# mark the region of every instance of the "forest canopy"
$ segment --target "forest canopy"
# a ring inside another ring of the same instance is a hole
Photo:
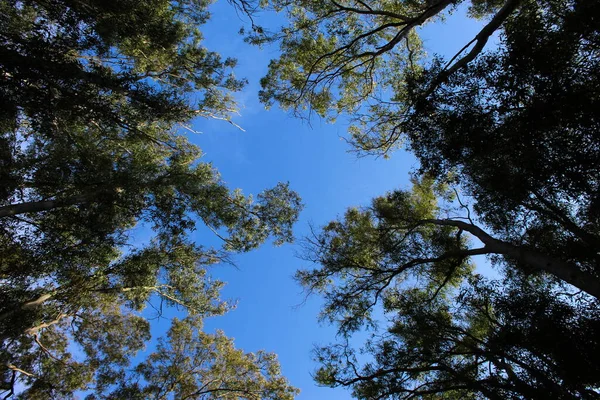
[[[295,274],[297,282],[324,301],[320,319],[338,329],[337,343],[315,347],[317,385],[348,388],[357,399],[600,399],[600,2],[581,0],[281,0],[261,1],[233,0],[228,4],[248,21],[242,32],[248,44],[279,46],[261,82],[260,100],[268,107],[277,104],[297,117],[349,121],[347,140],[358,155],[393,157],[400,147],[412,152],[420,163],[411,173],[411,185],[375,197],[370,203],[352,208],[306,237],[303,257],[309,265]],[[233,73],[238,62],[204,46],[203,25],[210,20],[210,1],[5,0],[0,5],[0,394],[6,399],[86,398],[91,399],[293,399],[298,392],[283,375],[275,353],[241,351],[223,331],[205,332],[205,318],[227,313],[233,306],[219,296],[224,283],[211,277],[209,268],[271,240],[276,246],[293,242],[292,228],[304,204],[285,181],[252,196],[230,187],[190,138],[199,117],[235,126],[236,96],[248,82]],[[479,22],[479,32],[450,55],[427,54],[421,29],[463,12]],[[148,308],[178,311],[164,337],[152,338]],[[211,231],[222,246],[194,241],[196,228]],[[281,28],[262,26],[261,17],[272,11],[280,13]],[[149,240],[135,240],[137,229],[148,231]],[[484,256],[492,271],[478,267]]]

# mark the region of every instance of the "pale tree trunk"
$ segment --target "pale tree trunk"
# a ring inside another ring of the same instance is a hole
[[[24,311],[31,310],[35,309],[39,307],[45,302],[52,298],[56,292],[50,292],[39,296],[38,298],[24,303],[19,307],[15,309],[10,310],[0,314],[0,321],[1,321],[7,318],[20,311]]]

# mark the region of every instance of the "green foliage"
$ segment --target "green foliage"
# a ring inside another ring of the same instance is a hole
[[[598,398],[598,380],[586,375],[586,370],[597,371],[597,361],[589,363],[599,344],[583,334],[596,331],[598,318],[594,313],[600,297],[599,140],[599,117],[600,3],[581,0],[387,1],[274,2],[276,9],[286,12],[290,22],[277,33],[248,35],[251,42],[274,41],[281,45],[282,55],[272,62],[263,83],[262,101],[296,111],[313,110],[324,116],[347,115],[352,124],[349,131],[356,151],[386,155],[402,144],[415,153],[422,165],[419,172],[459,188],[473,202],[473,216],[458,198],[460,213],[449,214],[418,186],[410,192],[400,191],[375,200],[371,209],[348,211],[342,220],[330,223],[312,240],[309,258],[321,266],[297,275],[306,288],[325,294],[324,317],[338,322],[344,335],[373,324],[374,307],[380,302],[392,323],[387,334],[375,338],[363,349],[374,357],[362,370],[348,345],[327,347],[318,358],[323,365],[316,378],[322,384],[350,386],[358,398]],[[454,56],[425,58],[415,28],[444,18],[457,6],[468,7],[470,17],[484,20],[483,29]],[[469,256],[487,253],[504,277],[498,282],[484,284],[470,277]],[[474,235],[484,246],[476,249],[459,240],[463,231]],[[491,324],[470,302],[489,304]],[[485,45],[496,32],[500,38],[498,47],[484,52]],[[478,341],[466,352],[456,351],[470,339]]]
[[[299,271],[296,276],[309,292],[320,292],[326,300],[320,317],[335,324],[345,341],[316,349],[316,360],[321,364],[314,377],[321,385],[350,387],[357,398],[535,399],[549,395],[553,398],[595,398],[598,385],[598,362],[592,355],[600,352],[598,337],[598,300],[567,285],[548,274],[533,273],[522,266],[535,265],[542,270],[556,261],[535,253],[527,246],[516,246],[493,237],[474,224],[460,199],[448,195],[448,188],[427,177],[414,181],[411,191],[396,191],[374,200],[369,208],[348,210],[342,219],[328,223],[308,244],[307,259],[318,264],[315,269]],[[506,276],[488,281],[475,273],[471,256],[494,255],[492,263],[506,267]],[[349,347],[349,336],[364,329],[374,330],[361,351]],[[571,274],[575,274],[577,265],[562,265]]]
[[[214,166],[201,161],[201,151],[181,133],[196,116],[228,120],[235,107],[230,94],[245,84],[230,72],[235,63],[203,47],[199,25],[208,19],[208,1],[79,1],[61,0],[57,1],[3,1],[0,5],[0,356],[1,388],[5,395],[31,399],[71,398],[77,390],[91,390],[102,396],[129,379],[125,367],[150,338],[148,321],[141,312],[148,305],[177,307],[197,320],[226,312],[231,306],[218,299],[222,283],[211,279],[206,267],[227,260],[229,252],[251,251],[272,236],[276,245],[292,241],[291,229],[301,207],[299,196],[283,183],[258,195],[255,200],[225,186]],[[241,355],[214,363],[231,369],[228,379],[233,380],[237,370],[226,362],[270,370],[255,374],[249,390],[289,399],[295,391],[281,378],[271,354],[255,358]],[[202,223],[224,240],[223,248],[208,248],[190,242],[188,235]],[[134,233],[143,227],[150,233],[148,240],[138,241]],[[221,335],[210,340],[225,342],[233,355],[231,343]],[[200,340],[198,335],[185,338]],[[205,379],[200,375],[189,379]]]
[[[405,143],[419,158],[422,172],[445,180],[450,174],[465,193],[475,199],[475,211],[497,236],[516,245],[526,245],[540,252],[578,266],[579,270],[598,278],[597,264],[600,247],[600,224],[598,206],[600,154],[598,150],[599,33],[596,22],[600,12],[597,2],[569,0],[517,1],[478,1],[468,4],[472,16],[488,18],[487,23],[469,45],[449,60],[438,57],[429,60],[411,56],[422,52],[410,38],[416,27],[433,22],[451,12],[460,2],[377,2],[345,1],[339,2],[273,3],[276,9],[285,11],[290,19],[289,25],[263,39],[279,42],[282,55],[273,62],[263,82],[263,102],[278,102],[285,108],[325,110],[346,113],[353,123],[349,131],[356,151],[387,155],[394,148]],[[483,48],[494,31],[500,34],[499,49],[483,53]],[[381,89],[349,90],[357,81],[364,86],[375,80]],[[318,42],[331,43],[327,48],[303,46],[321,36]],[[359,95],[359,99],[348,100],[348,93]],[[351,70],[357,77],[346,77],[345,70]],[[327,93],[325,103],[319,100],[322,93]],[[340,27],[355,25],[357,31]],[[393,63],[396,56],[405,62]]]
[[[522,281],[489,282],[473,274],[467,278],[453,296],[434,299],[423,289],[405,290],[390,311],[390,324],[384,334],[373,334],[362,350],[361,356],[345,342],[316,349],[316,358],[322,365],[316,373],[317,382],[329,386],[349,386],[355,397],[363,399],[379,398],[470,399],[597,398],[598,364],[594,359],[600,350],[597,333],[599,328],[597,317],[598,305],[579,297],[549,294],[548,287],[537,287]]]
[[[405,105],[408,101],[406,80],[413,74],[422,70],[420,63],[424,58],[421,40],[413,28],[442,17],[445,10],[450,10],[461,2],[443,1],[435,5],[418,1],[395,1],[379,0],[366,3],[361,1],[306,1],[292,2],[284,0],[277,0],[267,4],[276,10],[285,13],[288,20],[287,25],[275,32],[256,30],[245,37],[251,43],[277,42],[281,47],[281,55],[270,63],[268,74],[262,80],[261,100],[269,106],[276,102],[286,109],[293,109],[297,116],[308,110],[333,120],[340,114],[350,115],[353,123],[348,131],[357,147],[368,149],[383,141],[390,148],[396,146],[399,132],[395,132],[395,125],[410,108]]]
[[[480,249],[470,249],[468,240],[456,226],[435,224],[442,213],[433,194],[433,182],[428,179],[416,181],[412,191],[396,191],[374,200],[371,207],[364,209],[349,209],[341,220],[334,221],[325,226],[322,231],[309,241],[306,258],[319,264],[319,268],[297,272],[296,278],[311,291],[323,292],[326,301],[321,318],[338,323],[341,334],[349,334],[358,330],[366,323],[373,325],[372,314],[373,308],[381,301],[386,309],[392,308],[401,288],[410,283],[416,274],[423,278],[420,284],[427,287],[432,297],[443,296],[460,282],[463,276],[473,269],[468,257]]]
[[[298,390],[291,387],[281,374],[275,355],[263,352],[253,353],[245,353],[234,348],[232,340],[219,331],[214,334],[203,333],[200,321],[191,317],[183,320],[175,320],[168,334],[168,340],[161,339],[156,351],[149,356],[146,361],[138,365],[116,389],[104,398],[111,399],[155,399],[170,398],[225,399],[287,400],[293,399]]]
[[[597,143],[598,119],[597,93],[600,89],[598,62],[600,46],[597,26],[592,23],[600,14],[600,9],[595,3],[548,1],[523,5],[519,13],[507,20],[502,47],[497,51],[486,54],[456,73],[445,85],[419,104],[405,126],[413,149],[422,163],[422,169],[441,175],[453,169],[465,189],[476,201],[475,210],[495,232],[517,243],[526,244],[548,254],[579,264],[581,269],[597,273],[600,227],[597,213],[599,152]],[[428,84],[422,79],[416,79],[414,95]],[[436,74],[441,66],[435,63],[427,74]]]
[[[284,0],[276,0],[267,4],[277,11],[285,13],[288,20],[286,25],[275,32],[257,29],[245,36],[250,43],[258,44],[274,42],[280,45],[281,55],[271,62],[268,73],[262,81],[261,100],[269,106],[276,102],[286,109],[292,109],[299,115],[308,110],[332,119],[341,114],[347,115],[352,123],[349,130],[353,143],[359,151],[374,152],[386,155],[391,151],[403,144],[406,132],[405,121],[412,114],[417,103],[425,99],[444,84],[446,80],[480,54],[491,35],[506,24],[508,19],[517,12],[522,2],[518,0],[499,1],[491,0],[466,2],[449,0],[431,1],[393,1],[381,0],[365,2],[360,0],[291,2]],[[460,6],[467,7],[473,17],[489,19],[485,27],[449,61],[441,68],[431,73],[417,28],[427,24],[442,21]],[[415,77],[424,78],[424,86],[420,92],[414,94],[412,82]]]

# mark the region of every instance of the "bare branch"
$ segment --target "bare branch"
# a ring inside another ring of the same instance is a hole
[[[35,377],[35,375],[26,371],[23,370],[17,367],[12,364],[7,364],[6,367],[16,372],[18,372],[27,376],[31,377]]]
[[[61,313],[54,320],[43,323],[34,327],[29,328],[24,331],[25,334],[28,334],[35,335],[42,329],[49,327],[58,323],[64,318],[69,316],[70,315]]]
[[[450,76],[473,60],[481,53],[490,37],[502,24],[519,5],[522,0],[508,0],[487,25],[465,46],[453,57],[443,70],[432,83],[423,97],[427,97],[436,90],[436,88],[447,80]],[[469,47],[473,42],[475,44],[472,49],[464,56],[457,61],[452,66],[451,64],[457,57]]]

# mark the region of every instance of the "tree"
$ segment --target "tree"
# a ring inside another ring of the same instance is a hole
[[[201,152],[182,133],[192,118],[199,116],[229,120],[235,106],[230,95],[244,84],[227,71],[236,64],[202,47],[199,25],[208,19],[208,1],[60,1],[4,1],[0,6],[0,88],[2,103],[0,119],[0,352],[2,387],[8,399],[21,386],[24,398],[69,398],[76,390],[94,390],[102,394],[125,378],[118,373],[149,339],[149,322],[141,312],[147,305],[179,307],[196,319],[221,314],[231,307],[217,297],[222,284],[209,278],[208,266],[227,259],[229,253],[253,250],[271,236],[278,245],[292,240],[291,228],[301,208],[299,196],[282,183],[253,198],[227,188],[212,165],[200,160]],[[223,248],[208,248],[191,242],[188,235],[200,222],[214,231],[224,242]],[[142,224],[154,235],[145,243],[136,242],[131,233]],[[276,362],[247,358],[244,365],[275,366]],[[271,378],[256,382],[256,391],[271,384]],[[287,393],[294,391],[283,383],[277,387]]]
[[[203,333],[201,324],[192,318],[182,320],[175,320],[168,334],[168,343],[162,339],[155,353],[151,354],[146,361],[138,365],[130,377],[123,381],[121,386],[111,393],[107,398],[122,399],[157,399],[168,398],[170,394],[181,399],[261,399],[284,400],[293,399],[296,392],[281,375],[275,355],[263,352],[245,354],[233,347],[233,341],[219,331],[214,334]]]
[[[431,22],[443,19],[464,2],[457,0],[425,1],[299,1],[276,0],[267,3],[276,10],[286,12],[288,24],[274,33],[258,28],[246,35],[250,43],[277,42],[281,48],[281,56],[271,62],[268,74],[262,81],[261,99],[268,105],[277,102],[283,107],[300,111],[308,109],[321,115],[333,118],[342,113],[348,113],[355,124],[351,128],[352,137],[358,148],[369,151],[380,150],[385,153],[396,145],[403,127],[394,128],[411,109],[412,99],[408,97],[406,81],[412,74],[422,71],[426,60],[416,28]],[[430,78],[424,95],[428,95],[439,87],[445,80],[480,54],[489,39],[516,11],[522,2],[518,0],[502,2],[493,0],[483,1],[471,1],[469,8],[470,14],[477,18],[492,17],[476,37],[456,54],[440,73]]]
[[[596,332],[599,276],[600,226],[598,215],[600,150],[598,109],[600,44],[598,3],[578,0],[434,1],[329,1],[313,2],[272,1],[274,8],[285,11],[291,21],[278,32],[253,31],[247,38],[256,43],[278,41],[283,54],[271,63],[260,98],[268,105],[275,102],[298,113],[309,110],[332,119],[343,113],[351,120],[350,140],[358,152],[386,155],[403,144],[415,153],[421,163],[420,173],[460,187],[462,193],[474,200],[474,213],[456,212],[450,215],[434,205],[434,192],[419,185],[411,192],[400,191],[375,200],[371,210],[348,210],[343,220],[332,222],[314,239],[310,258],[321,266],[298,276],[309,289],[325,294],[324,316],[340,323],[341,333],[349,334],[370,321],[373,306],[381,302],[392,322],[386,334],[369,342],[364,350],[374,357],[361,371],[347,346],[327,348],[319,358],[325,367],[316,377],[322,384],[351,386],[358,398],[548,398],[598,398],[598,384],[584,375],[584,367],[596,372],[597,361],[589,365],[585,347],[596,353],[597,344],[588,341],[585,331]],[[415,27],[440,20],[459,6],[468,7],[471,16],[486,19],[477,36],[451,58],[425,56]],[[486,254],[501,268],[502,279],[484,291],[494,322],[475,336],[472,331],[481,327],[469,318],[481,314],[455,292],[474,293],[468,265],[471,256]],[[563,339],[573,358],[550,348],[554,337]],[[497,48],[483,52],[487,41],[496,32],[501,40]],[[463,241],[466,231],[476,238],[481,247]],[[509,311],[511,303],[523,316]],[[417,281],[414,293],[406,286]]]
[[[457,6],[459,2],[420,3],[416,2],[308,2],[293,6],[287,3],[273,3],[278,7],[287,7],[292,21],[278,35],[252,35],[249,40],[281,40],[282,56],[273,62],[263,82],[262,100],[297,109],[310,108],[324,115],[350,114],[354,124],[350,131],[356,150],[385,155],[404,141],[421,162],[420,172],[459,184],[463,192],[475,199],[474,210],[495,237],[513,245],[535,251],[539,255],[525,264],[537,269],[547,256],[570,264],[574,274],[584,273],[590,282],[599,282],[600,221],[598,215],[600,148],[598,144],[598,110],[600,41],[597,21],[600,7],[594,2],[544,0],[540,1],[472,2],[469,10],[473,16],[491,18],[473,41],[447,62],[439,56],[429,60],[423,58],[414,28]],[[491,34],[499,30],[501,40],[499,49],[482,54],[483,46]],[[574,283],[563,275],[559,279]],[[598,291],[587,291],[597,297]]]
[[[344,342],[317,349],[316,357],[321,365],[316,375],[317,382],[325,385],[351,387],[356,398],[451,398],[528,399],[548,397],[557,398],[598,398],[598,363],[594,355],[600,351],[596,333],[599,329],[598,300],[547,275],[534,274],[525,267],[514,269],[511,264],[527,263],[531,249],[514,247],[488,235],[467,217],[461,217],[459,212],[466,206],[453,202],[447,187],[437,185],[430,179],[415,181],[412,191],[397,191],[376,199],[370,208],[348,210],[344,218],[330,223],[309,242],[307,257],[320,265],[317,269],[298,271],[297,278],[310,291],[324,294],[325,304],[321,317],[337,325]],[[505,266],[504,274],[493,280],[474,274],[473,255],[489,255],[497,266]],[[365,327],[380,328],[381,311],[386,318],[385,332],[376,329],[361,351],[361,357],[349,344],[348,337]],[[514,250],[503,254],[504,245]],[[476,247],[472,240],[483,243],[483,247]],[[438,204],[438,196],[447,199]]]
[[[538,287],[529,283],[486,282],[482,277],[475,275],[468,278],[454,296],[432,296],[432,292],[422,288],[392,291],[383,296],[386,310],[390,316],[390,324],[385,331],[371,336],[360,353],[344,342],[316,349],[316,358],[321,364],[315,376],[318,383],[331,387],[342,386],[351,388],[355,397],[362,399],[382,398],[405,399],[526,399],[545,398],[568,399],[598,399],[598,370],[597,355],[600,348],[597,339],[598,326],[597,305],[579,297],[557,296],[549,294],[548,287]]]

